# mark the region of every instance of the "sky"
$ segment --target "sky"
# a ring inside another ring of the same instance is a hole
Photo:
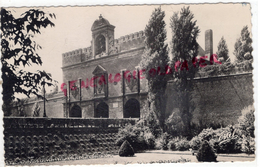
[[[53,79],[57,80],[60,86],[62,82],[62,53],[72,51],[77,49],[89,47],[92,37],[91,27],[94,22],[98,18],[100,14],[115,26],[115,39],[125,35],[144,30],[155,8],[160,5],[151,5],[133,6],[107,6],[55,7],[42,7],[40,9],[48,13],[54,13],[57,18],[52,20],[56,27],[48,27],[45,29],[41,29],[41,34],[35,36],[36,42],[42,46],[42,50],[37,50],[43,61],[43,66],[33,65],[30,69],[31,71],[38,70],[44,70],[52,74]],[[251,16],[250,5],[238,3],[239,4],[199,4],[189,5],[191,11],[194,15],[194,20],[197,20],[197,25],[200,29],[200,33],[197,41],[204,50],[205,46],[205,31],[209,29],[213,29],[213,52],[216,53],[218,44],[222,36],[224,37],[227,43],[231,60],[236,60],[233,54],[235,41],[240,37],[240,33],[243,27],[247,25],[251,31]],[[167,37],[167,42],[171,41],[170,19],[173,15],[174,12],[179,12],[183,6],[188,6],[183,4],[178,5],[161,5],[162,10],[165,11],[166,15],[164,19],[166,23]],[[7,8],[12,12],[15,17],[19,17],[20,14],[29,9],[30,8]]]

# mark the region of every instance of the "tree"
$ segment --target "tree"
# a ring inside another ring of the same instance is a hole
[[[218,47],[218,49],[217,53],[216,53],[219,58],[219,59],[222,63],[226,62],[230,62],[230,60],[228,54],[229,51],[227,46],[226,41],[224,38],[225,37],[222,37],[218,44],[217,49]]]
[[[1,60],[2,66],[3,92],[3,110],[6,116],[10,115],[10,108],[11,103],[15,98],[15,93],[20,93],[25,95],[28,97],[33,94],[39,97],[43,97],[38,93],[42,86],[46,84],[49,86],[53,85],[51,76],[44,71],[30,72],[22,69],[33,64],[42,65],[41,57],[37,54],[37,50],[42,47],[34,41],[35,34],[40,34],[40,29],[49,26],[54,26],[54,24],[50,21],[48,17],[55,18],[55,14],[47,14],[39,10],[31,9],[22,14],[20,18],[15,18],[10,11],[8,11],[2,7],[1,12],[1,54],[2,52]],[[42,79],[45,78],[45,81]]]
[[[148,23],[145,29],[145,50],[140,63],[141,68],[146,70],[146,77],[148,81],[148,95],[149,111],[156,113],[158,119],[161,127],[163,128],[165,119],[166,101],[165,92],[167,84],[168,79],[167,75],[163,71],[167,65],[169,61],[167,46],[169,45],[165,44],[166,36],[165,21],[164,23],[165,12],[161,10],[161,7],[154,10]]]
[[[196,62],[198,53],[198,47],[197,38],[200,31],[194,20],[194,16],[191,12],[189,8],[184,7],[181,9],[180,16],[178,12],[175,12],[171,18],[172,40],[172,44],[171,48],[173,57],[171,65],[174,70],[173,73],[176,94],[178,106],[180,110],[181,117],[183,120],[185,133],[187,133],[182,135],[187,135],[191,134],[190,131],[190,126],[192,115],[192,111],[194,110],[194,106],[192,100],[193,80],[197,71],[198,71],[197,64],[192,62]]]
[[[40,110],[41,110],[39,105],[38,102],[36,102],[33,107],[33,111],[32,116],[35,117],[39,117],[40,115]]]
[[[250,37],[250,33],[248,29],[248,26],[244,26],[242,30],[241,31],[241,37],[237,39],[237,40],[234,47],[235,47],[234,54],[236,57],[238,62],[241,62],[245,60],[249,60],[253,58],[252,53],[253,50],[252,45],[252,38]]]

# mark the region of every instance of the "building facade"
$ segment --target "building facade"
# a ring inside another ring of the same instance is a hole
[[[147,90],[147,81],[143,79],[142,72],[138,67],[138,64],[141,60],[142,54],[144,50],[144,41],[145,37],[143,31],[124,36],[118,39],[114,39],[114,32],[115,26],[111,25],[106,19],[101,16],[93,23],[91,30],[92,32],[92,39],[90,47],[81,49],[62,54],[63,64],[62,70],[63,72],[63,80],[62,89],[67,96],[67,100],[64,104],[64,117],[80,117],[87,118],[91,117],[100,118],[137,118],[142,117],[143,109],[146,104]],[[70,86],[70,90],[66,88]]]

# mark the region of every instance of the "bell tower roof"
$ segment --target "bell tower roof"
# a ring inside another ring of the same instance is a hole
[[[95,20],[95,21],[92,26],[91,29],[91,31],[96,30],[100,28],[106,27],[107,26],[112,27],[110,26],[114,27],[115,26],[111,25],[107,19],[103,18],[103,17],[100,13],[99,19]]]

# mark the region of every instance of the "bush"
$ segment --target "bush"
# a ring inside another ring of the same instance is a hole
[[[242,113],[242,114],[239,118],[238,120],[240,129],[243,130],[245,135],[248,136],[248,135],[252,137],[255,137],[254,132],[255,129],[254,124],[255,118],[254,114],[255,110],[253,106],[254,105],[251,105],[245,108],[241,111]]]
[[[148,127],[151,132],[155,138],[157,138],[162,134],[162,130],[159,124],[158,118],[157,117],[155,113],[153,112],[155,111],[148,111],[148,114],[146,116],[144,120],[143,120],[145,125],[144,126]]]
[[[166,133],[163,134],[155,140],[155,148],[161,150],[167,150],[168,149],[167,145],[169,141],[169,135]]]
[[[203,129],[203,131],[197,136],[202,140],[204,140],[211,141],[209,140],[216,137],[215,129],[214,131],[212,128],[206,128],[208,129]]]
[[[234,153],[235,151],[234,152],[235,144],[236,140],[232,138],[230,138],[219,142],[219,148],[218,152],[221,153]]]
[[[200,148],[201,144],[201,139],[197,136],[196,136],[192,138],[189,143],[190,147],[194,150],[198,150]]]
[[[167,127],[167,131],[170,135],[175,136],[181,136],[185,135],[184,125],[183,121],[181,117],[180,111],[176,110],[178,111],[173,111],[172,113],[168,118],[165,123],[166,127]]]
[[[134,154],[134,149],[133,148],[127,140],[125,140],[121,146],[119,150],[119,156],[133,156]]]
[[[147,144],[148,149],[154,149],[155,147],[155,136],[151,133],[153,132],[149,132],[145,131],[143,135],[145,142],[146,146]]]
[[[180,151],[184,151],[188,150],[190,146],[189,145],[189,141],[185,138],[181,138],[177,137],[169,141],[168,145],[168,149],[172,150],[173,151],[177,150]]]
[[[209,143],[216,153],[219,153],[220,148],[219,147],[219,140],[216,138],[212,139],[209,141]]]
[[[208,142],[209,141],[204,140],[202,143],[202,144],[196,156],[197,160],[201,162],[216,162],[216,159],[217,157],[213,149]]]
[[[251,137],[243,137],[241,147],[242,152],[249,154],[254,154],[255,152],[255,139]]]
[[[177,149],[175,143],[176,143],[180,140],[178,139],[180,138],[176,137],[172,139],[172,141],[171,139],[167,145],[168,149],[174,151],[178,150]]]
[[[116,143],[117,146],[120,146],[126,140],[130,143],[133,148],[135,152],[139,152],[148,149],[153,149],[155,144],[154,143],[155,138],[149,128],[145,126],[143,126],[143,124],[139,122],[135,125],[128,125],[123,128],[120,128],[118,133],[116,137],[117,138]]]

